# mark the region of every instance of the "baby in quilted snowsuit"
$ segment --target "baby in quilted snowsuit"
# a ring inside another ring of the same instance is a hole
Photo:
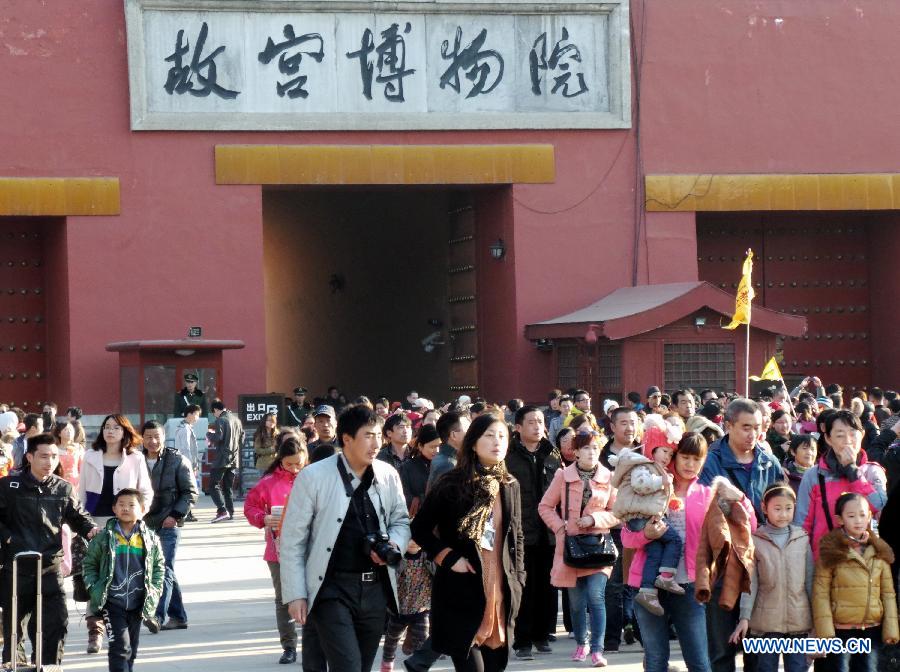
[[[615,461],[615,470],[610,484],[618,489],[612,512],[623,521],[630,531],[641,531],[651,519],[656,518],[665,521],[669,503],[673,492],[672,477],[667,468],[680,438],[680,430],[667,423],[660,415],[650,414],[645,423],[644,442],[641,447],[621,452]],[[684,594],[684,590],[675,580],[675,573],[682,550],[683,540],[677,531],[667,524],[665,534],[645,546],[646,556],[639,593],[635,599],[650,612],[661,616],[663,612],[658,600],[657,587],[676,594]]]

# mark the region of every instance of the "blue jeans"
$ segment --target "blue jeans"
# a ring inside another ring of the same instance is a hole
[[[784,667],[784,672],[806,672],[809,667],[805,654],[799,654],[795,653],[789,654],[762,653],[758,655],[757,672],[778,672],[779,664],[779,659],[783,657]],[[763,637],[777,639],[792,639],[795,637],[778,633],[766,633],[762,635],[751,635],[755,637]]]
[[[591,575],[579,577],[576,581],[575,587],[568,588],[570,611],[575,639],[577,645],[585,645],[587,637],[586,613],[589,607],[591,624],[590,652],[602,653],[606,624],[605,592],[608,578],[604,573],[599,571]]]
[[[638,604],[633,609],[642,634],[644,650],[645,672],[666,672],[670,654],[668,617],[675,626],[684,659],[689,672],[711,672],[707,648],[707,637],[705,619],[706,606],[694,600],[694,583],[682,584],[685,589],[685,595],[676,595],[666,591],[659,591],[659,600],[666,613],[662,616],[655,616]]]
[[[882,646],[881,635],[881,625],[866,629],[837,629],[835,636],[840,639],[846,644],[847,640],[851,638],[857,638],[870,639],[872,643],[871,654],[830,654],[822,662],[820,668],[826,672],[875,672],[878,668],[878,660]]]
[[[165,572],[162,591],[158,605],[156,615],[157,619],[162,622],[167,616],[187,623],[188,618],[183,603],[180,588],[174,570],[174,563],[179,543],[181,530],[177,527],[169,528],[162,527],[156,532],[160,541],[163,553],[165,566]]]
[[[680,535],[669,525],[664,534],[657,539],[646,544],[645,549],[646,557],[642,572],[641,588],[654,588],[654,583],[661,570],[675,573],[682,554],[683,543]]]

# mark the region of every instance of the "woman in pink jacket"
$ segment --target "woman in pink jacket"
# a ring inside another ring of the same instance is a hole
[[[572,659],[577,662],[585,661],[587,653],[587,609],[590,608],[591,628],[590,652],[592,665],[596,667],[606,666],[608,661],[602,656],[606,617],[605,602],[605,588],[613,567],[598,569],[578,569],[567,566],[563,561],[564,535],[608,533],[610,528],[619,522],[611,513],[616,491],[610,486],[611,472],[598,463],[602,446],[597,432],[578,433],[574,440],[575,462],[557,471],[551,484],[539,504],[539,513],[545,523],[556,535],[555,555],[551,572],[551,582],[554,586],[568,589],[570,611],[576,644]],[[564,509],[568,491],[568,507],[561,517],[557,509]]]
[[[674,477],[674,495],[669,505],[668,521],[684,539],[683,552],[676,571],[675,580],[686,589],[683,596],[661,590],[659,598],[665,612],[662,616],[655,615],[636,603],[635,616],[640,626],[645,654],[645,672],[667,672],[669,656],[669,618],[675,627],[688,672],[709,672],[711,668],[708,651],[705,605],[697,602],[694,596],[697,551],[707,510],[713,499],[713,489],[697,482],[707,455],[707,443],[700,433],[688,432],[683,435],[670,466]],[[627,584],[639,589],[646,555],[644,547],[651,541],[660,537],[666,529],[666,522],[651,520],[642,532],[632,532],[622,527],[622,545],[636,550],[630,567]],[[755,529],[755,517],[749,498],[742,496],[740,502],[751,518],[751,527]]]
[[[244,506],[244,515],[251,525],[265,530],[266,545],[264,559],[268,565],[275,592],[276,620],[283,652],[278,663],[289,664],[296,663],[297,635],[293,620],[288,613],[288,605],[282,602],[277,533],[283,511],[297,475],[308,462],[307,450],[303,440],[294,436],[289,436],[281,444],[276,456],[260,480],[247,495]]]

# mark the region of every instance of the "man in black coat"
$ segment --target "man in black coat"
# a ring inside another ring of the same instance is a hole
[[[224,403],[217,399],[212,403],[212,411],[216,419],[214,426],[209,431],[209,441],[216,449],[216,455],[211,465],[210,494],[218,512],[211,522],[216,523],[234,518],[234,508],[232,490],[241,448],[244,442],[244,431],[240,419],[225,407]]]
[[[293,401],[285,408],[283,421],[280,425],[290,427],[298,427],[303,425],[307,418],[313,411],[313,406],[306,399],[307,393],[307,389],[303,387],[296,387],[293,391]]]
[[[208,412],[207,398],[202,390],[198,389],[199,381],[199,376],[195,373],[189,372],[184,374],[184,387],[174,396],[173,413],[173,417],[179,418],[184,416],[185,409],[190,405],[197,405],[201,407],[201,415],[206,416]]]
[[[158,624],[163,630],[184,629],[188,628],[188,618],[184,607],[180,588],[174,570],[174,563],[180,539],[180,532],[185,518],[198,498],[198,491],[189,460],[174,448],[165,446],[164,427],[158,421],[147,421],[142,428],[143,447],[154,494],[152,505],[143,518],[144,523],[157,534],[162,548],[165,564],[165,574],[162,591],[156,613],[156,624],[150,625],[152,633]],[[164,622],[167,615],[170,621]]]
[[[538,505],[561,465],[559,453],[546,437],[543,412],[535,406],[527,405],[517,410],[515,418],[515,436],[505,461],[507,469],[520,483],[522,519],[525,548],[524,559],[526,578],[519,617],[516,623],[514,648],[518,659],[533,660],[532,648],[541,653],[552,652],[548,642],[550,635],[555,632],[557,616],[557,592],[550,582],[550,573],[553,561],[555,538],[538,515]]]
[[[69,483],[53,474],[59,463],[58,448],[51,434],[38,434],[29,440],[25,455],[26,469],[0,480],[0,539],[3,551],[0,578],[0,604],[3,610],[3,663],[11,662],[11,639],[13,623],[11,615],[13,561],[16,554],[26,551],[38,551],[42,554],[43,632],[43,663],[61,665],[68,623],[68,614],[60,567],[63,555],[61,529],[65,522],[76,532],[90,540],[98,531],[90,515],[85,511]],[[36,604],[37,573],[34,559],[26,558],[19,562],[17,627],[20,634],[18,657],[23,658],[24,648],[21,644],[21,631],[24,623],[28,621],[28,633],[33,646],[36,639],[36,619],[32,617]]]

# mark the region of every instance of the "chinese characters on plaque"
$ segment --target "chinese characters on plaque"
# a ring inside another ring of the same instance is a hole
[[[619,79],[627,64],[609,12],[538,15],[531,13],[444,13],[374,14],[370,12],[278,12],[173,10],[146,8],[143,12],[139,92],[142,115],[186,115],[219,115],[217,127],[258,127],[227,123],[229,118],[274,119],[277,126],[287,119],[319,119],[328,128],[348,127],[441,128],[441,121],[429,126],[426,117],[450,119],[450,127],[530,127],[508,121],[536,115],[609,117],[594,124],[600,127],[627,126],[631,117],[618,124],[627,105]]]

